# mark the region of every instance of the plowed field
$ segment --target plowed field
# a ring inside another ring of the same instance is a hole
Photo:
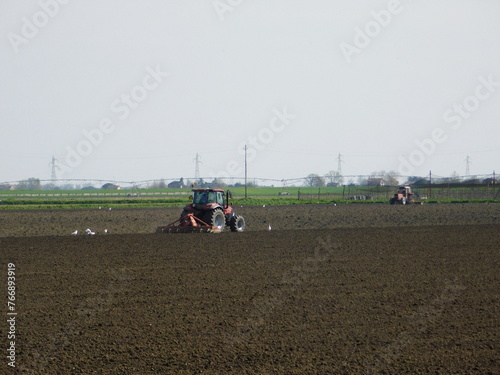
[[[155,228],[178,218],[179,209],[145,209],[58,211],[0,211],[0,255],[4,293],[2,335],[0,339],[4,353],[0,369],[1,374],[408,374],[499,374],[499,333],[500,205],[491,204],[402,206],[368,205],[317,205],[237,207],[248,223],[248,232],[213,234],[152,234]],[[15,369],[8,365],[7,350],[11,343],[7,336],[7,263],[15,264]],[[87,227],[98,233],[94,236],[82,235]]]

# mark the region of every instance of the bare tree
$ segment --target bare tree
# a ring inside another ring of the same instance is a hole
[[[227,185],[222,178],[216,178],[212,181],[211,186],[213,188],[223,188],[227,187]]]
[[[387,185],[395,186],[399,185],[399,182],[398,177],[401,175],[396,171],[392,170],[390,171],[385,173],[384,178],[386,181]]]
[[[332,186],[339,186],[343,184],[343,178],[339,173],[338,171],[330,171],[326,176],[329,185]]]
[[[320,176],[316,174],[309,174],[305,179],[305,184],[306,186],[315,187],[321,187],[325,186],[325,180]]]
[[[19,190],[40,190],[41,186],[41,181],[37,178],[29,178],[29,179],[21,181],[18,183],[17,188]]]
[[[379,171],[375,171],[371,173],[368,179],[368,180],[373,179],[381,178],[383,181],[385,185],[394,186],[400,185],[399,184],[398,176],[399,178],[400,174],[397,172],[392,170],[390,171],[381,170]]]
[[[165,180],[161,179],[163,180],[158,180],[152,181],[152,182],[148,184],[148,188],[151,189],[163,189],[167,187]]]

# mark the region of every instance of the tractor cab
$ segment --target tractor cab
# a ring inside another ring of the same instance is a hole
[[[216,204],[224,207],[225,203],[224,191],[219,189],[197,189],[193,191],[194,195],[193,196],[193,205],[197,205]]]
[[[398,189],[398,190],[397,194],[401,194],[403,196],[407,198],[412,194],[410,186],[400,186]]]

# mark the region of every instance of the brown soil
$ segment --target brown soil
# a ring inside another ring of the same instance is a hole
[[[325,204],[321,205],[258,206],[235,206],[235,212],[244,216],[248,231],[268,230],[269,223],[274,230],[316,229],[386,227],[434,225],[457,225],[500,224],[500,204],[440,204],[393,206],[386,204]],[[142,209],[117,209],[109,210],[106,206],[101,209],[75,210],[0,211],[0,237],[11,236],[47,236],[51,235],[66,236],[78,229],[81,235],[89,228],[101,235],[106,228],[112,234],[142,234],[151,233],[160,225],[165,225],[178,219],[182,208]]]
[[[4,291],[8,262],[16,264],[16,369],[9,368],[4,355],[0,373],[55,374],[349,374],[499,374],[499,275],[500,205],[429,205],[411,207],[380,205],[238,207],[248,224],[248,232],[215,234],[151,234],[155,227],[177,219],[180,210],[107,210],[0,212],[0,260],[4,271]],[[87,227],[97,231],[97,236],[68,235],[77,228],[82,233]],[[9,340],[2,334],[3,348]],[[107,227],[109,235],[100,234]]]

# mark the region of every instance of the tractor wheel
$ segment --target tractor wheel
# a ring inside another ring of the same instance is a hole
[[[392,205],[394,205],[396,203],[396,199],[394,197],[392,198],[391,198],[389,203]]]
[[[225,216],[222,210],[218,209],[208,211],[205,222],[217,228],[222,231],[224,231],[223,230],[225,226]]]
[[[245,230],[245,226],[246,226],[244,218],[241,216],[236,215],[232,217],[230,223],[230,228],[232,232],[242,232]]]

